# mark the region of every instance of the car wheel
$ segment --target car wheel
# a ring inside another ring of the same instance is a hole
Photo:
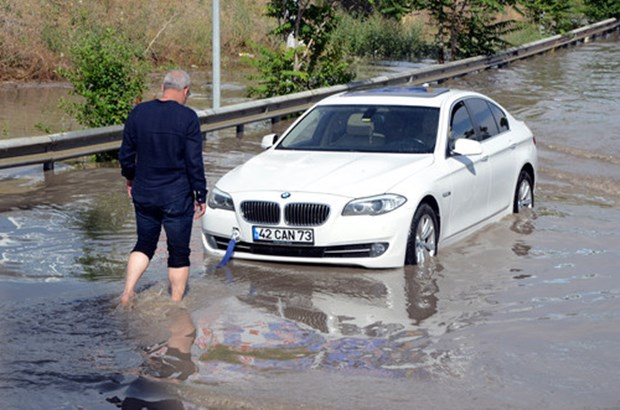
[[[533,184],[532,179],[529,173],[524,170],[521,172],[516,186],[514,199],[513,202],[513,212],[518,213],[525,208],[533,208],[534,204]]]
[[[408,265],[422,265],[437,253],[438,229],[437,217],[435,212],[432,207],[424,203],[419,206],[414,215],[409,234],[405,262]]]

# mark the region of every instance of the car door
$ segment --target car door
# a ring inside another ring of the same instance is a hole
[[[489,217],[504,210],[511,205],[516,182],[517,172],[516,168],[517,164],[515,153],[516,144],[512,141],[513,137],[506,116],[499,107],[486,99],[478,98],[470,98],[465,101],[474,121],[477,135],[483,146],[483,150],[488,159],[491,174],[488,207]]]
[[[443,227],[445,237],[453,236],[467,229],[480,222],[487,217],[488,213],[487,203],[489,195],[489,189],[491,174],[488,158],[484,152],[480,155],[465,156],[453,153],[454,141],[460,138],[478,139],[473,121],[465,103],[461,100],[452,106],[450,114],[450,122],[448,144],[445,164],[446,168],[446,176],[450,181],[450,190],[442,194],[450,204],[449,219]]]

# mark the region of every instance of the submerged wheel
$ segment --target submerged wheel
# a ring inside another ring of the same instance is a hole
[[[529,173],[522,169],[516,186],[515,193],[513,203],[513,212],[518,213],[525,208],[533,208],[534,204],[533,182],[531,177]]]
[[[425,203],[422,203],[415,212],[411,226],[407,243],[407,248],[405,264],[410,265],[422,265],[432,257],[437,254],[438,228],[437,216],[432,207]]]

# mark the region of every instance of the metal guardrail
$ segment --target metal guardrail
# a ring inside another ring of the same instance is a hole
[[[344,91],[408,83],[420,84],[441,82],[445,80],[494,67],[504,66],[512,62],[563,47],[579,43],[609,32],[620,29],[620,20],[610,19],[574,30],[565,35],[559,35],[506,50],[491,56],[479,56],[411,71],[380,76],[370,79],[283,96],[251,101],[218,108],[197,111],[203,133],[234,127],[242,134],[244,124],[271,119],[273,121],[285,116],[301,112],[325,97]],[[121,143],[123,125],[112,126],[33,137],[28,137],[0,140],[0,169],[28,165],[43,163],[45,170],[53,169],[53,162],[119,149]]]

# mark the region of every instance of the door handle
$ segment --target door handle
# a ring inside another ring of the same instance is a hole
[[[483,162],[487,162],[489,159],[488,155],[486,155],[482,157],[481,160]]]

